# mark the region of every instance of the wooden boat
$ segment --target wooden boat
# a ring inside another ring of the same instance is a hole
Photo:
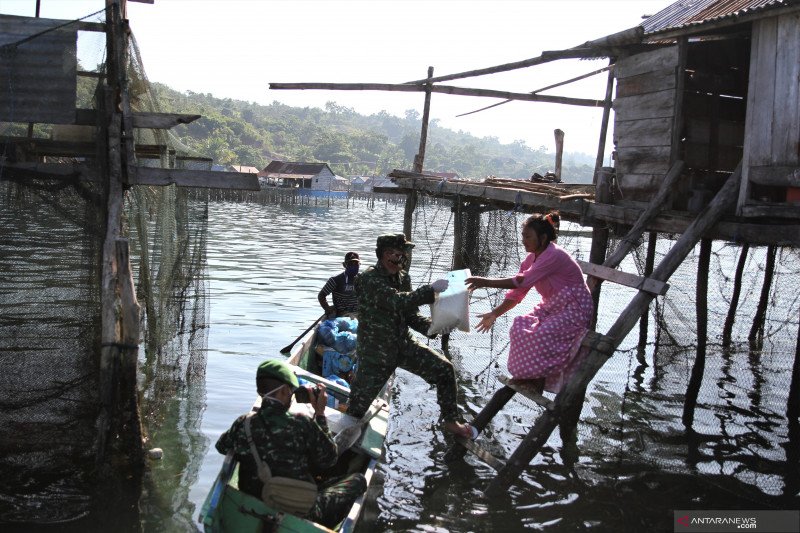
[[[246,494],[238,489],[238,462],[230,453],[225,459],[221,469],[202,507],[199,519],[206,533],[291,532],[307,532],[332,531],[319,524],[269,507],[258,498]],[[384,388],[370,411],[377,413],[364,424],[360,437],[350,449],[341,454],[336,465],[329,470],[332,476],[339,475],[345,472],[363,472],[368,486],[372,483],[377,466],[382,454],[388,419],[389,384]],[[346,402],[350,394],[348,389],[319,375],[320,371],[317,353],[317,328],[311,328],[293,348],[287,360],[299,377],[313,383],[325,383],[328,393],[341,402]],[[335,434],[359,422],[333,408],[326,408],[330,431]],[[346,533],[352,531],[361,514],[366,493],[355,501],[347,516],[333,531]],[[311,410],[310,404],[299,404],[294,402],[289,410],[303,412],[303,408]],[[253,410],[260,406],[261,398],[257,398]]]

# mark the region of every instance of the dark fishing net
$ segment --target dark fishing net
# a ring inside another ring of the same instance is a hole
[[[105,22],[105,11],[70,22],[0,17],[0,137],[0,364],[0,471],[0,522],[56,522],[73,520],[96,513],[114,515],[124,501],[110,501],[120,495],[102,494],[104,477],[118,474],[96,468],[99,450],[101,313],[100,290],[102,244],[105,237],[106,205],[101,142],[97,142],[102,114],[96,100],[105,78],[105,33],[87,30],[86,22]],[[170,465],[184,465],[179,474],[154,467],[147,476],[151,497],[156,500],[163,489],[171,497],[176,487],[190,487],[200,466],[188,458],[202,455],[208,445],[199,428],[203,404],[209,299],[206,274],[207,192],[173,187],[131,186],[124,195],[123,236],[130,238],[130,253],[137,296],[141,309],[139,391],[142,422],[150,445],[174,449]],[[137,166],[209,169],[210,160],[188,150],[164,130],[136,129]],[[134,112],[160,112],[133,40],[125,67]],[[61,109],[94,111],[96,125],[64,125],[52,114]],[[41,164],[81,165],[85,173],[42,175]],[[39,55],[46,58],[42,72],[67,72],[64,78],[54,75],[51,86],[34,82]],[[188,527],[192,511],[184,505],[171,510],[169,519]],[[120,527],[134,527],[138,517],[116,514]],[[138,491],[124,495],[129,515],[139,497]],[[108,462],[137,460],[124,454]],[[38,172],[25,174],[22,164]],[[42,108],[51,114],[36,119]]]
[[[579,455],[592,459],[587,467],[577,467],[588,478],[598,475],[622,484],[634,473],[658,472],[661,480],[673,475],[696,477],[695,482],[721,493],[735,493],[761,508],[784,504],[798,492],[797,463],[786,417],[787,398],[798,336],[798,293],[791,288],[798,278],[798,253],[796,249],[776,248],[771,285],[763,288],[770,248],[747,248],[726,242],[714,242],[709,269],[707,350],[705,369],[690,432],[686,431],[682,418],[687,387],[698,350],[696,303],[699,245],[671,278],[668,293],[651,303],[647,330],[642,334],[636,326],[590,384],[578,431]],[[414,259],[412,275],[419,282],[436,279],[451,268],[455,212],[463,215],[460,238],[465,265],[476,274],[503,278],[515,274],[525,254],[519,240],[520,226],[528,213],[486,209],[422,197],[413,221]],[[459,376],[463,405],[473,417],[500,386],[496,376],[507,373],[508,333],[514,316],[528,313],[540,299],[532,290],[524,302],[499,319],[489,334],[453,332],[449,348]],[[492,421],[482,442],[502,458],[510,457],[543,409],[518,395]],[[604,281],[599,307],[597,331],[605,333],[638,291]],[[591,244],[591,228],[563,221],[558,242],[575,258],[588,261]],[[470,305],[471,323],[502,302],[504,290],[483,289],[473,292]],[[647,260],[648,234],[618,268],[624,271],[643,275]],[[535,462],[565,460],[552,452],[565,451],[557,430]],[[674,235],[657,234],[654,261],[656,267],[674,243]],[[736,268],[742,253],[747,254],[740,280],[735,279]],[[735,285],[741,287],[738,302],[731,303]],[[623,235],[612,235],[609,254]],[[522,477],[537,486],[531,469]],[[727,320],[730,341],[724,341]]]

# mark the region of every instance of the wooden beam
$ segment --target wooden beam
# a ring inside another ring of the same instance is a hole
[[[429,90],[426,85],[407,84],[359,83],[326,83],[310,82],[308,83],[270,83],[269,88],[275,90],[352,90],[360,91],[365,90],[411,92],[424,92],[428,90],[438,93],[466,96],[472,96],[552,103],[589,107],[603,107],[606,102],[599,100],[585,99],[513,92],[439,85],[432,85]]]
[[[761,185],[791,187],[800,187],[800,166],[750,166],[748,178],[750,182]]]
[[[432,83],[485,75],[519,69],[546,63],[559,59],[578,58],[601,57],[606,57],[618,54],[607,48],[576,47],[571,49],[556,51],[545,51],[539,56],[528,59],[475,70],[436,77],[430,80]],[[409,84],[423,84],[429,81],[426,79],[407,82]]]
[[[498,459],[485,449],[471,440],[463,437],[455,437],[455,440],[465,448],[471,452],[477,457],[497,471],[501,471],[506,466],[504,462]]]
[[[88,166],[80,163],[44,163],[27,162],[23,163],[8,163],[4,165],[0,165],[0,173],[3,178],[9,177],[13,178],[34,179],[67,179],[78,178],[83,181],[99,181],[97,173],[94,168]]]
[[[577,260],[584,274],[640,290],[656,295],[663,295],[667,292],[669,285],[663,282],[621,271],[608,267],[579,260]]]
[[[193,122],[201,117],[202,115],[192,114],[159,113],[143,112],[132,112],[133,128],[168,129],[181,124],[187,124]],[[97,111],[89,109],[76,109],[75,125],[88,125],[93,126],[97,124]]]
[[[128,185],[169,185],[174,184],[178,186],[207,188],[228,189],[260,190],[257,175],[234,172],[223,172],[203,170],[171,169],[147,167],[134,167],[133,175],[129,177]]]
[[[519,381],[510,379],[509,376],[501,375],[497,378],[502,384],[548,410],[552,410],[554,406],[553,402],[549,399],[543,396],[533,385],[530,380]]]
[[[800,219],[800,205],[782,204],[771,204],[767,205],[744,205],[741,209],[741,214],[743,217],[756,218],[761,217],[770,219],[775,218]]]

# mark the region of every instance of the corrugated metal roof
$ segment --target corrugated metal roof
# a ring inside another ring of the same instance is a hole
[[[798,0],[679,0],[641,23],[646,35],[697,25],[719,20],[778,8],[800,3]]]
[[[316,176],[326,168],[330,169],[326,163],[285,162],[283,161],[273,161],[258,175],[269,175],[274,174],[293,175],[306,178]],[[285,176],[288,178],[291,176]]]

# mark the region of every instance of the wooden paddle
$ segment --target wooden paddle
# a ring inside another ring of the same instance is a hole
[[[290,344],[281,349],[280,352],[281,354],[286,355],[290,352],[292,347],[310,331],[314,327],[323,319],[327,316],[324,312],[318,319],[317,319]]]
[[[364,428],[369,421],[380,412],[380,410],[387,404],[382,400],[378,399],[373,402],[368,410],[354,425],[347,427],[342,430],[334,437],[334,441],[337,446],[338,455],[351,448],[360,438]]]

